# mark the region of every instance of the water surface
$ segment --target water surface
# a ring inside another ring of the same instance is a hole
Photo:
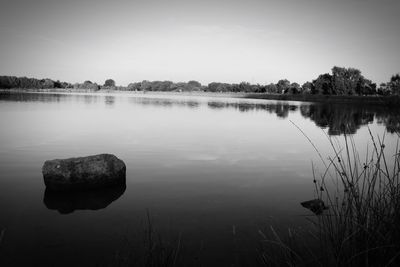
[[[313,198],[311,161],[315,163],[317,170],[322,170],[317,153],[298,128],[306,134],[324,157],[332,154],[327,135],[342,141],[344,132],[349,133],[359,147],[361,156],[366,150],[365,145],[370,139],[369,130],[380,137],[386,132],[385,143],[390,150],[396,145],[396,135],[392,133],[400,128],[398,112],[381,107],[372,107],[344,104],[326,104],[198,97],[117,95],[51,94],[27,93],[0,95],[0,228],[5,229],[0,249],[0,266],[105,266],[114,264],[116,255],[127,248],[134,251],[142,246],[146,226],[146,214],[148,210],[158,233],[173,243],[180,237],[182,244],[180,263],[184,266],[210,266],[253,265],[256,258],[258,231],[272,224],[283,229],[289,226],[306,227],[309,214],[299,203]],[[85,195],[63,196],[53,195],[46,192],[41,172],[41,168],[45,160],[90,155],[100,153],[113,153],[127,164],[127,181],[126,188]]]

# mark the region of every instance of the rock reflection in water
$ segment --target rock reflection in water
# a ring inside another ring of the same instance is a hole
[[[96,210],[103,209],[110,205],[113,202],[123,195],[126,189],[126,185],[122,186],[100,189],[87,191],[71,192],[59,192],[53,191],[46,189],[44,193],[44,197],[43,201],[45,205],[48,209],[55,210],[62,214],[68,214],[73,212],[76,210]]]

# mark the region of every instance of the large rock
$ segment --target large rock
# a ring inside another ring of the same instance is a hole
[[[324,205],[326,204],[320,199],[315,199],[311,200],[299,203],[305,208],[311,210],[314,214],[319,215],[320,215],[324,212],[323,211],[328,209],[328,207]]]
[[[124,185],[126,180],[126,167],[123,161],[119,159],[115,156],[110,154],[101,154],[92,156],[75,158],[49,160],[44,163],[42,170],[45,184],[48,190],[60,191],[79,190],[109,187],[119,185]]]

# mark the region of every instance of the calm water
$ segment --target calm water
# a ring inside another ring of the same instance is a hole
[[[360,150],[360,154],[365,153],[365,144],[370,140],[368,126],[374,134],[382,136],[386,132],[386,144],[389,150],[395,147],[396,137],[391,132],[399,129],[399,112],[383,108],[349,105],[267,101],[196,97],[124,96],[41,94],[0,94],[0,230],[5,228],[0,250],[0,266],[102,266],[113,265],[118,257],[128,251],[137,256],[142,248],[146,224],[146,210],[150,213],[153,225],[164,239],[172,243],[181,238],[181,257],[179,263],[185,266],[210,266],[253,265],[256,258],[255,250],[259,236],[257,231],[271,225],[284,229],[291,225],[306,227],[309,212],[300,206],[299,202],[313,198],[311,161],[319,168],[318,156],[312,146],[293,123],[303,130],[324,156],[332,155],[326,135],[333,136],[341,142],[346,124]],[[126,188],[74,196],[58,196],[45,191],[41,170],[44,161],[48,159],[90,155],[100,153],[113,153],[127,164],[127,181]]]

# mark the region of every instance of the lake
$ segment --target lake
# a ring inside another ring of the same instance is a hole
[[[0,95],[0,230],[3,234],[0,245],[0,266],[111,266],[130,257],[140,258],[150,223],[167,245],[180,246],[178,263],[184,266],[252,266],[257,262],[257,245],[260,229],[269,229],[270,225],[283,232],[289,227],[308,227],[307,217],[313,214],[298,203],[314,198],[312,162],[318,173],[324,170],[313,144],[324,158],[333,155],[328,136],[341,144],[346,131],[356,145],[362,158],[371,139],[369,129],[376,137],[385,135],[385,143],[388,150],[394,150],[397,140],[396,130],[400,129],[399,112],[382,106],[365,106],[353,104],[324,104],[226,98],[121,94],[108,95],[96,94],[75,94],[14,93]],[[91,155],[110,152],[124,161],[127,167],[127,179],[126,188],[72,196],[58,196],[45,191],[41,169],[45,160]]]

